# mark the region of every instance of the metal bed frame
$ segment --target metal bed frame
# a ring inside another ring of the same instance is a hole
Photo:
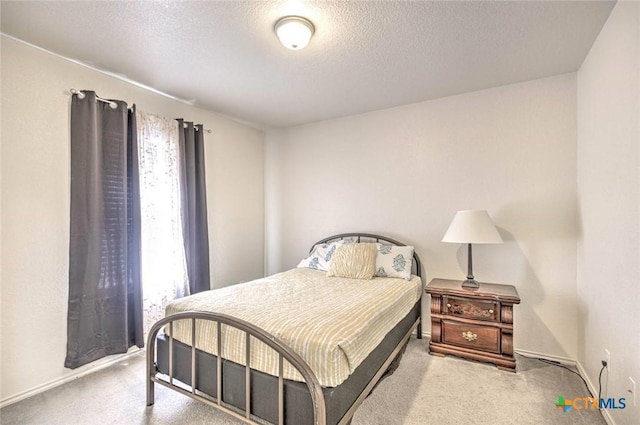
[[[162,319],[153,325],[149,332],[147,343],[147,375],[146,384],[147,406],[153,405],[155,396],[154,384],[159,384],[220,410],[248,424],[262,424],[253,419],[251,413],[251,368],[245,366],[245,410],[232,408],[223,401],[222,382],[222,355],[217,355],[217,397],[211,397],[197,390],[196,373],[196,319],[217,322],[217,353],[222,353],[222,324],[246,332],[245,365],[250,365],[251,351],[250,341],[252,337],[266,344],[278,354],[279,373],[278,380],[278,425],[284,425],[284,389],[283,366],[285,359],[302,375],[309,391],[314,409],[313,416],[315,425],[326,425],[326,408],[322,388],[315,374],[303,358],[289,347],[267,332],[252,324],[240,319],[222,314],[207,312],[190,311],[173,314]],[[191,320],[191,385],[174,383],[174,348],[173,323],[180,320]],[[359,395],[340,421],[339,425],[349,424],[353,414],[383,376],[395,358],[400,354],[415,328],[421,340],[422,316],[421,312],[418,317],[378,370],[372,379]],[[156,339],[160,330],[168,324],[169,330],[168,378],[159,373],[156,364]],[[313,246],[320,244],[347,238],[356,238],[357,242],[366,241],[384,242],[399,246],[407,246],[401,242],[379,235],[363,233],[345,233],[326,238],[316,242]],[[422,293],[424,293],[424,283],[420,259],[414,250],[412,270],[422,281]],[[244,411],[244,416],[237,411]]]

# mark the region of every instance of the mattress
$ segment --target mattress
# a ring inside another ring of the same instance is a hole
[[[326,411],[327,425],[337,425],[352,405],[399,343],[420,317],[420,301],[418,301],[407,315],[385,336],[383,340],[366,358],[346,380],[337,387],[323,388]],[[251,371],[251,414],[271,423],[278,423],[278,378],[258,371]],[[307,386],[299,382],[284,380],[284,400],[285,425],[313,425],[313,406]],[[222,399],[226,404],[242,409],[245,405],[245,367],[230,361],[222,360]],[[217,398],[217,361],[216,356],[197,350],[196,359],[197,368],[196,377],[196,389],[214,398]],[[175,341],[174,346],[175,360],[173,370],[173,378],[191,386],[191,346]],[[168,375],[168,364],[169,342],[165,335],[158,335],[157,371]],[[401,358],[402,350],[388,369],[388,374],[394,370]]]
[[[397,278],[352,279],[326,276],[325,272],[302,268],[298,268],[257,280],[197,294],[171,302],[167,307],[167,315],[187,311],[208,311],[225,314],[250,322],[275,336],[299,354],[312,369],[323,387],[336,387],[346,380],[395,326],[405,317],[420,298],[422,285],[419,276],[408,280]],[[222,357],[240,365],[245,363],[245,332],[222,325]],[[251,368],[272,375],[278,376],[278,361],[276,352],[257,340],[251,340]],[[217,355],[217,328],[214,322],[196,321],[196,348],[210,354]],[[174,338],[186,344],[191,343],[191,322],[186,320],[174,323]],[[288,380],[303,381],[302,375],[285,361],[284,376]]]

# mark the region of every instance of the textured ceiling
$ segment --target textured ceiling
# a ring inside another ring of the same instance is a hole
[[[1,5],[1,29],[3,33],[67,57],[151,87],[204,108],[262,126],[287,127],[574,71],[578,69],[615,4],[609,1],[413,2],[271,1],[187,2],[168,1],[148,2],[18,2],[2,0]],[[314,23],[316,31],[308,47],[298,52],[281,47],[273,31],[273,24],[284,15],[303,15]]]

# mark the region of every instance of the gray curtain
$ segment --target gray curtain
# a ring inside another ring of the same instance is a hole
[[[184,242],[190,292],[192,294],[210,289],[209,266],[209,250],[205,175],[203,126],[187,122],[182,119],[178,119],[180,130],[180,154],[182,211]]]
[[[124,353],[133,345],[144,346],[140,270],[140,224],[137,143],[134,114],[128,111],[126,102],[116,101],[117,109],[112,109],[107,102],[97,101],[95,92],[84,91],[84,99],[73,94],[71,108],[71,190],[69,290],[66,368],[75,368],[111,354]]]

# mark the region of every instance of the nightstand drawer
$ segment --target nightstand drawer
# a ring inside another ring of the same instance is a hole
[[[500,307],[498,302],[477,300],[465,298],[460,298],[453,296],[443,296],[443,314],[470,319],[492,321],[496,322],[500,321],[499,310]]]
[[[521,302],[515,286],[486,283],[480,283],[478,288],[472,290],[462,287],[462,281],[435,278],[424,288],[431,298],[431,340],[429,344],[430,354],[442,356],[450,354],[469,359],[495,363],[499,368],[515,372],[516,366],[513,349],[513,306]]]
[[[495,327],[481,326],[443,320],[442,323],[442,338],[444,343],[486,351],[500,353],[500,328]]]

